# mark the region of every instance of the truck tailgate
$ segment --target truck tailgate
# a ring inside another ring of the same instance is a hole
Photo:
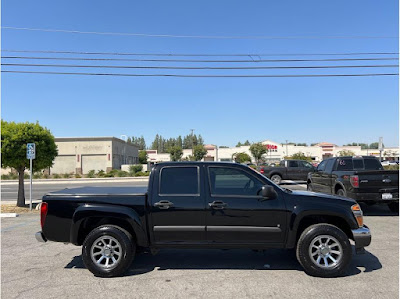
[[[372,170],[370,171],[356,171],[354,175],[358,175],[359,179],[359,187],[358,192],[362,193],[366,192],[371,193],[383,192],[387,191],[394,192],[398,192],[399,180],[399,171],[395,170]]]

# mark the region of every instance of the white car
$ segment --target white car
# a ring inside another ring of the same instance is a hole
[[[398,165],[399,163],[400,162],[396,161],[385,160],[380,163],[384,166],[394,165]]]

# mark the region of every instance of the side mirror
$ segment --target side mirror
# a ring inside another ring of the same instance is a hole
[[[262,185],[261,194],[263,199],[273,199],[277,198],[277,193],[273,187],[269,185],[264,185],[263,187]]]

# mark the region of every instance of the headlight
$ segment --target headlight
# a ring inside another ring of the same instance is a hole
[[[359,226],[359,227],[363,227],[363,213],[359,205],[360,204],[356,204],[352,206],[351,209],[357,222]]]

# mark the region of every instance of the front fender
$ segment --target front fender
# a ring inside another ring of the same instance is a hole
[[[145,227],[142,223],[139,216],[136,211],[130,208],[125,207],[108,205],[100,204],[85,204],[78,207],[74,213],[72,218],[72,222],[70,230],[70,242],[78,246],[78,237],[80,229],[82,225],[85,220],[92,217],[101,218],[115,218],[127,222],[132,228],[135,233],[137,242],[139,246],[148,246],[147,236],[145,231]]]
[[[300,224],[303,219],[308,216],[331,217],[335,217],[340,218],[343,222],[347,224],[350,229],[357,228],[358,226],[355,219],[351,212],[351,210],[347,211],[345,209],[327,210],[318,210],[307,210],[296,212],[295,210],[292,214],[289,221],[289,227],[287,243],[287,248],[292,248],[295,246],[297,239],[297,235]]]

